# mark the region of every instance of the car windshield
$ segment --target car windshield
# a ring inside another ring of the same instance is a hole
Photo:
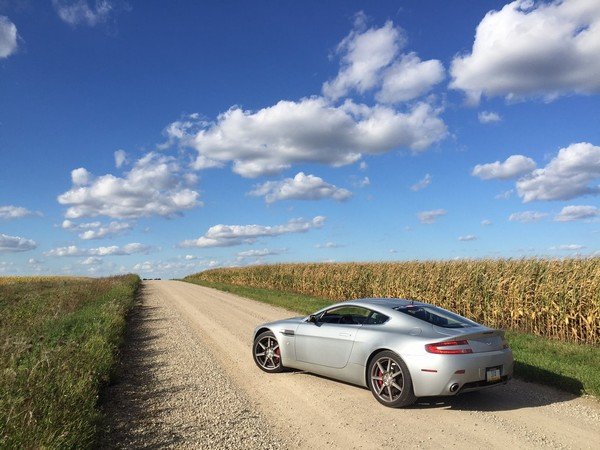
[[[437,307],[420,305],[409,305],[395,308],[398,311],[434,325],[446,328],[463,328],[475,326],[475,324],[467,319],[455,314]]]

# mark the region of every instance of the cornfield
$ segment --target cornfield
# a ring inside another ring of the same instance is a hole
[[[201,280],[285,291],[326,298],[335,301],[368,297],[399,297],[425,301],[451,310],[492,327],[525,332],[559,340],[598,345],[600,341],[600,257],[554,260],[545,259],[436,261],[383,263],[331,263],[281,264],[208,270],[188,277]]]

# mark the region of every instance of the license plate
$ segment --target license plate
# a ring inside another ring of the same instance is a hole
[[[486,368],[486,381],[489,382],[493,382],[501,380],[501,367],[494,367],[490,368]]]

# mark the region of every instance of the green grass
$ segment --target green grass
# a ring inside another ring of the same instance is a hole
[[[587,394],[600,397],[600,348],[596,346],[557,341],[529,334],[513,332],[507,332],[507,337],[515,359],[515,375],[522,379],[550,385],[575,394]]]
[[[529,334],[516,332],[507,332],[506,336],[513,351],[515,362],[515,376],[524,380],[550,385],[575,394],[587,394],[600,397],[600,348],[596,346],[563,342],[553,340]],[[330,300],[293,293],[221,283],[210,282],[189,278],[183,281],[217,289],[273,305],[283,307],[292,311],[307,315],[330,304]]]
[[[285,308],[291,311],[307,315],[332,303],[330,300],[294,293],[258,288],[215,282],[211,282],[194,279],[185,279],[184,281],[212,288],[231,293],[273,305]]]
[[[0,448],[88,448],[93,446],[99,429],[101,416],[97,406],[100,387],[109,381],[125,326],[125,316],[133,304],[140,279],[134,275],[99,279],[79,278],[0,278]]]

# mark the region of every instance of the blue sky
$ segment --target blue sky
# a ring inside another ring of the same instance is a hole
[[[600,6],[590,1],[539,2],[395,1],[363,2],[289,2],[27,1],[1,0],[0,13],[0,274],[74,274],[101,275],[133,271],[145,276],[180,276],[211,267],[287,261],[372,261],[504,257],[597,255],[600,248]]]

